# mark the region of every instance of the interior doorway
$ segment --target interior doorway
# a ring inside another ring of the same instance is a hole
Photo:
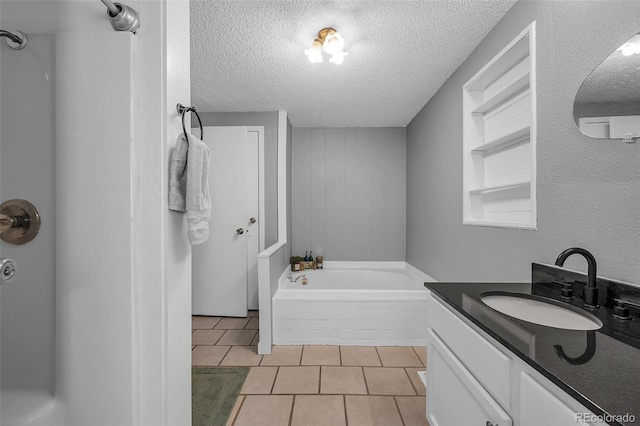
[[[212,207],[209,239],[205,242],[192,248],[192,310],[195,315],[246,317],[248,310],[258,309],[258,253],[264,249],[264,229],[262,225],[264,214],[264,170],[264,128],[260,126],[204,126],[204,141],[211,151],[209,179]]]

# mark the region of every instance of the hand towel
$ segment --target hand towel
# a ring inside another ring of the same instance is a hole
[[[178,138],[177,142],[171,157],[169,177],[169,209],[183,213],[186,209],[186,196],[187,178],[186,169],[188,148],[188,144],[182,133]]]
[[[186,136],[182,133],[178,139],[172,158],[170,170],[170,180],[169,199],[170,209],[178,211],[186,211],[187,217],[187,236],[192,245],[200,244],[206,241],[209,235],[209,221],[211,217],[211,206],[209,186],[209,176],[210,150],[206,144],[192,135]]]

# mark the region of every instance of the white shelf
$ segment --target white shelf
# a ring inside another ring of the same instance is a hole
[[[474,195],[480,195],[488,193],[499,192],[524,188],[530,187],[531,183],[530,181],[521,182],[506,184],[498,185],[486,187],[469,190],[469,194]]]
[[[477,154],[478,153],[485,153],[498,150],[516,144],[529,140],[531,127],[527,126],[513,131],[494,140],[485,143],[471,150],[471,153]]]
[[[523,31],[485,66],[472,77],[463,87],[463,224],[468,225],[525,229],[536,229],[536,91],[535,21]]]
[[[509,228],[530,230],[534,230],[537,228],[528,222],[504,222],[496,221],[474,220],[465,220],[462,224],[469,225],[481,226],[490,227]]]
[[[529,58],[528,56],[494,83],[495,88],[484,101],[472,110],[471,114],[476,115],[481,115],[489,111],[502,104],[510,98],[527,89],[530,85]]]

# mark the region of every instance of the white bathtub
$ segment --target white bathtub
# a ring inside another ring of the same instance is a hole
[[[293,273],[289,271],[285,273],[273,298],[273,343],[282,345],[313,344],[369,345],[426,345],[427,293],[423,283],[435,280],[404,262],[325,262],[325,269]],[[301,277],[295,283],[287,279],[288,275],[295,277],[304,274],[308,281],[305,286]]]

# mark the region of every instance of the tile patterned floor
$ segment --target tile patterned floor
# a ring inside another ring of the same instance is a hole
[[[197,366],[251,366],[250,370],[227,426],[337,426],[341,425],[358,426],[417,426],[428,425],[425,415],[425,387],[416,372],[426,369],[426,347],[309,346],[274,346],[271,355],[257,355],[258,329],[258,311],[250,311],[248,318],[230,318],[194,316],[192,320],[192,365]]]

